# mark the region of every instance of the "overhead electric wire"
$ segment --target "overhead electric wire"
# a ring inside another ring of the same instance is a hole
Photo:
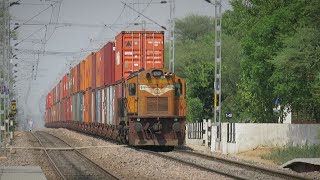
[[[155,21],[150,18],[146,16],[140,12],[136,10],[130,6],[125,3],[126,2],[121,1],[122,3],[131,9],[145,18],[152,22],[160,27],[165,30],[167,30],[166,27],[161,25]]]
[[[147,8],[149,7],[153,0],[150,0],[147,5],[141,12],[144,13]],[[132,22],[135,22],[140,16],[139,14]],[[129,25],[123,30],[125,30],[131,25]]]
[[[52,4],[37,14],[29,19],[21,25],[20,25],[14,29],[18,29],[16,28],[20,27],[29,22],[36,17],[51,7],[56,3],[58,3],[56,2],[53,4]]]
[[[15,46],[19,44],[30,37],[37,33],[45,27],[47,26],[44,26],[38,29],[30,35],[23,39],[17,43],[16,42],[14,46]]]

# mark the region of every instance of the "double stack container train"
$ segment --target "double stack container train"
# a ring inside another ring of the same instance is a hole
[[[183,144],[185,133],[186,101],[186,89],[185,80],[163,68],[164,66],[164,33],[157,31],[124,31],[115,37],[115,42],[109,42],[98,51],[90,54],[82,61],[71,69],[52,90],[48,93],[47,98],[45,118],[45,126],[52,128],[66,128],[100,136],[106,138],[116,140],[134,146],[175,146]]]

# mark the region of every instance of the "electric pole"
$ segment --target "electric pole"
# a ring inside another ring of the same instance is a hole
[[[175,25],[174,19],[175,11],[175,0],[171,0],[170,3],[170,20],[169,31],[170,35],[169,47],[169,70],[172,72],[174,72],[174,43],[175,39],[174,35]]]
[[[215,51],[215,74],[214,79],[215,77],[214,86],[214,120],[215,124],[217,127],[217,137],[216,141],[218,145],[218,149],[220,149],[221,135],[221,66],[222,68],[221,63],[222,59],[221,54],[221,47],[222,43],[221,36],[221,20],[222,16],[221,11],[221,0],[215,0]]]

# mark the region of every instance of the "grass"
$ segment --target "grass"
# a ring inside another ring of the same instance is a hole
[[[286,162],[295,158],[320,158],[320,145],[316,145],[308,146],[307,145],[301,146],[291,146],[293,145],[282,148],[278,148],[274,150],[269,154],[262,156],[263,159],[266,159],[271,160],[278,164],[282,164]]]

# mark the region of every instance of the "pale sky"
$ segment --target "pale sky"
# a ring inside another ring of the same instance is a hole
[[[11,25],[11,30],[18,25],[14,23],[18,23],[22,26],[17,29],[19,39],[10,41],[12,46],[18,43],[13,49],[13,54],[17,55],[18,59],[13,59],[13,64],[18,63],[16,90],[20,96],[18,99],[18,109],[25,114],[19,120],[25,122],[28,115],[33,120],[35,128],[43,126],[43,114],[45,103],[45,96],[63,76],[68,70],[70,66],[74,66],[87,56],[89,52],[101,48],[103,44],[114,39],[114,38],[121,30],[141,30],[142,26],[140,22],[145,21],[147,30],[163,30],[156,23],[169,29],[168,20],[169,20],[170,8],[169,4],[159,4],[160,0],[123,0],[128,6],[124,5],[120,0],[62,0],[61,3],[52,0],[21,0],[19,5],[10,6],[10,12],[12,16]],[[214,16],[214,6],[202,0],[175,0],[175,18],[181,18],[191,14]],[[46,53],[40,53],[37,75],[35,80],[35,70],[31,80],[33,64],[36,68],[39,50]],[[223,0],[222,9],[231,9],[227,0]],[[153,21],[151,21],[141,16],[136,12],[128,7],[129,6],[138,11]],[[165,36],[168,36],[168,31],[165,31]],[[140,23],[140,25],[133,25],[133,23]]]

